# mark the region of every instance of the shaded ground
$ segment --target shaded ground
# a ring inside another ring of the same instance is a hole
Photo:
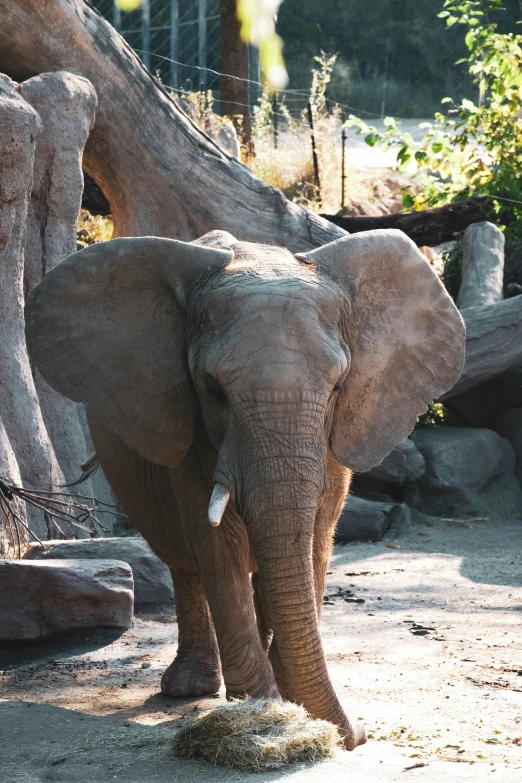
[[[371,738],[369,744],[350,755],[340,751],[335,762],[289,771],[292,781],[341,781],[349,771],[365,783],[383,783],[413,777],[428,781],[522,781],[522,734],[522,523],[484,526],[453,527],[417,525],[395,551],[384,544],[336,546],[328,579],[328,602],[323,611],[323,633],[330,670],[339,695],[351,714],[364,719]],[[140,613],[132,629],[123,634],[101,630],[36,644],[2,645],[0,651],[0,711],[0,781],[80,781],[100,783],[111,780],[145,783],[150,781],[279,780],[279,774],[250,776],[198,764],[168,760],[168,745],[173,730],[198,710],[219,704],[216,699],[176,700],[158,694],[160,674],[175,654],[176,622],[171,611]],[[29,702],[34,706],[12,704],[10,700]],[[427,765],[406,771],[415,764]]]

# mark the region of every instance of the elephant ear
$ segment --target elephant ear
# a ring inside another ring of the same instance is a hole
[[[299,259],[328,269],[351,300],[351,314],[346,320],[345,335],[352,357],[350,370],[340,391],[334,414],[331,440],[334,453],[343,464],[356,471],[365,471],[381,463],[395,445],[410,434],[418,416],[426,411],[429,404],[451,388],[459,378],[464,364],[465,328],[461,316],[427,260],[405,234],[396,230],[376,230],[342,238],[309,253],[297,255]]]
[[[184,361],[184,308],[193,282],[215,263],[224,263],[234,257],[231,250],[219,249],[154,237],[117,239],[94,245],[72,255],[48,272],[29,296],[26,305],[26,339],[30,356],[47,382],[66,397],[82,403],[110,430],[118,433],[128,445],[152,462],[173,467],[184,457],[193,439],[195,403]]]

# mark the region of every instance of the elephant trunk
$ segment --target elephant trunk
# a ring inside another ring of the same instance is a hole
[[[258,577],[263,606],[268,624],[272,630],[281,672],[275,667],[276,678],[284,680],[283,695],[304,706],[314,718],[329,720],[338,726],[345,738],[345,745],[349,750],[364,741],[356,726],[352,725],[345,714],[330,682],[320,636],[314,585],[312,549],[315,519],[319,500],[325,484],[326,445],[324,431],[324,412],[315,405],[305,407],[311,411],[306,421],[301,405],[298,417],[296,407],[280,405],[277,417],[263,416],[260,421],[249,411],[250,436],[245,433],[237,500],[248,531],[259,571]]]

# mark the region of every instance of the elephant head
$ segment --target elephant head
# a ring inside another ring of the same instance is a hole
[[[378,464],[411,431],[418,415],[458,380],[463,364],[465,336],[462,319],[426,259],[400,231],[376,231],[343,238],[311,252],[294,255],[282,248],[240,242],[224,232],[213,232],[192,243],[150,237],[117,239],[82,250],[50,271],[29,297],[26,309],[28,349],[40,372],[56,390],[83,404],[145,458],[175,470],[197,436],[196,420],[202,421],[217,456],[209,521],[218,525],[230,495],[245,523],[257,562],[271,627],[293,696],[314,714],[343,724],[343,715],[328,678],[318,630],[311,557],[315,516],[328,485],[327,460],[360,472]]]

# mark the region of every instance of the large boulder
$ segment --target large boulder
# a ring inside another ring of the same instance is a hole
[[[389,483],[400,485],[414,482],[422,476],[425,470],[425,460],[413,441],[408,439],[399,443],[383,461],[380,465],[369,471],[367,475],[373,478]]]
[[[510,408],[500,412],[495,423],[495,428],[499,435],[507,439],[513,448],[516,460],[515,475],[522,486],[522,407]]]
[[[23,559],[37,560],[52,559],[117,559],[129,564],[132,569],[134,580],[135,607],[160,603],[172,603],[174,599],[172,578],[168,567],[154,554],[145,540],[140,537],[127,538],[115,538],[72,540],[60,540],[48,541],[43,545],[35,543],[28,547]]]
[[[419,429],[411,437],[426,461],[426,472],[417,482],[407,487],[405,499],[407,504],[429,515],[452,518],[484,517],[489,518],[519,518],[522,511],[522,493],[518,482],[514,475],[515,457],[513,449],[509,442],[491,430],[449,427]]]
[[[354,496],[349,496],[337,523],[336,534],[337,539],[344,542],[365,541],[377,541],[382,539],[386,533],[392,532],[394,537],[403,534],[409,528],[411,519],[409,509],[402,503],[388,503],[365,499]]]
[[[85,627],[107,627],[130,628],[133,616],[133,582],[131,569],[128,564],[114,560],[50,560],[37,562],[20,560],[2,560],[0,564],[0,640],[20,640],[37,638],[54,632]]]

